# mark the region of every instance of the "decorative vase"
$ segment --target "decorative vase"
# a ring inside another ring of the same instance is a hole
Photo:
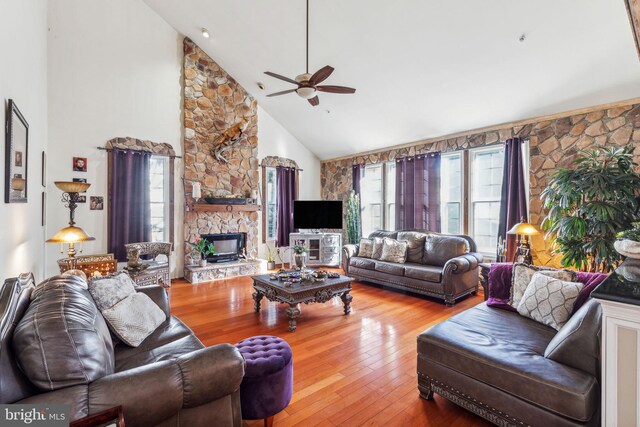
[[[614,247],[618,253],[626,257],[637,259],[640,259],[640,242],[635,241],[626,239],[621,240],[616,240],[614,243]]]
[[[305,267],[306,255],[305,253],[295,253],[294,256],[294,261],[296,269],[301,269]]]
[[[206,267],[207,265],[207,259],[205,258],[199,260],[199,266],[202,267]]]
[[[268,261],[267,264],[267,269],[270,270],[275,270],[276,266],[276,265],[275,261]]]

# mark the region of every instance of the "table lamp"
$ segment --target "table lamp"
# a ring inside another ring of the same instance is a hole
[[[59,189],[63,191],[62,201],[70,211],[70,217],[69,226],[61,229],[51,238],[46,241],[48,243],[55,243],[68,244],[69,246],[67,253],[69,257],[67,261],[70,269],[75,269],[77,263],[75,256],[77,252],[75,249],[75,243],[77,243],[96,240],[95,238],[88,235],[82,228],[75,226],[74,216],[79,198],[79,193],[84,193],[90,187],[90,183],[56,181],[55,184]]]
[[[540,234],[536,227],[524,221],[522,217],[520,222],[514,225],[506,234],[518,235],[518,243],[515,258],[516,262],[522,262],[528,264],[532,264],[531,248],[530,243],[530,236]]]

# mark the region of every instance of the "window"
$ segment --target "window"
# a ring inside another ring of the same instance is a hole
[[[395,162],[388,162],[377,164],[367,165],[362,169],[361,184],[361,204],[362,232],[363,236],[368,236],[372,231],[383,229],[391,230],[395,229]]]
[[[169,194],[170,188],[169,181],[170,177],[169,170],[169,157],[163,156],[151,156],[149,161],[150,203],[151,241],[156,242],[165,242],[170,241],[169,225],[170,211]]]
[[[470,150],[469,215],[469,222],[470,234],[477,244],[479,252],[493,254],[496,249],[501,198],[504,153],[503,146],[484,149]]]
[[[454,234],[461,234],[463,229],[462,219],[463,211],[463,207],[462,202],[463,198],[462,177],[462,169],[463,157],[461,151],[449,154],[443,154],[441,158],[441,229],[443,233]]]
[[[276,205],[277,201],[276,197],[277,193],[276,182],[277,184],[276,173],[276,169],[273,167],[267,167],[265,170],[265,216],[266,240],[268,241],[276,239],[277,227],[277,214]]]

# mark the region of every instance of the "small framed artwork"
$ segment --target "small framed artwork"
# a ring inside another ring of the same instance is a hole
[[[41,206],[41,224],[42,226],[46,226],[46,192],[42,191],[41,201],[42,205]]]
[[[5,203],[27,203],[28,178],[28,145],[29,125],[13,100],[9,98],[5,127]]]
[[[87,181],[87,179],[85,178],[73,178],[72,180],[73,182],[77,182],[86,183]]]
[[[41,164],[41,185],[46,188],[46,155],[45,151],[42,151]]]
[[[90,196],[90,210],[103,210],[103,197],[101,196]]]
[[[87,158],[81,157],[73,157],[73,171],[80,172],[87,172]]]
[[[86,201],[86,196],[82,195],[83,196],[78,196],[77,204],[78,203],[86,203],[87,199]]]

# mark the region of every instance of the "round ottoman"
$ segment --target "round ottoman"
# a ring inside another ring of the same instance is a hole
[[[244,377],[240,389],[240,395],[243,419],[265,419],[265,425],[270,425],[274,415],[285,409],[291,400],[293,387],[293,362],[291,348],[285,340],[274,336],[256,336],[240,341],[236,346],[245,359],[246,364]]]

